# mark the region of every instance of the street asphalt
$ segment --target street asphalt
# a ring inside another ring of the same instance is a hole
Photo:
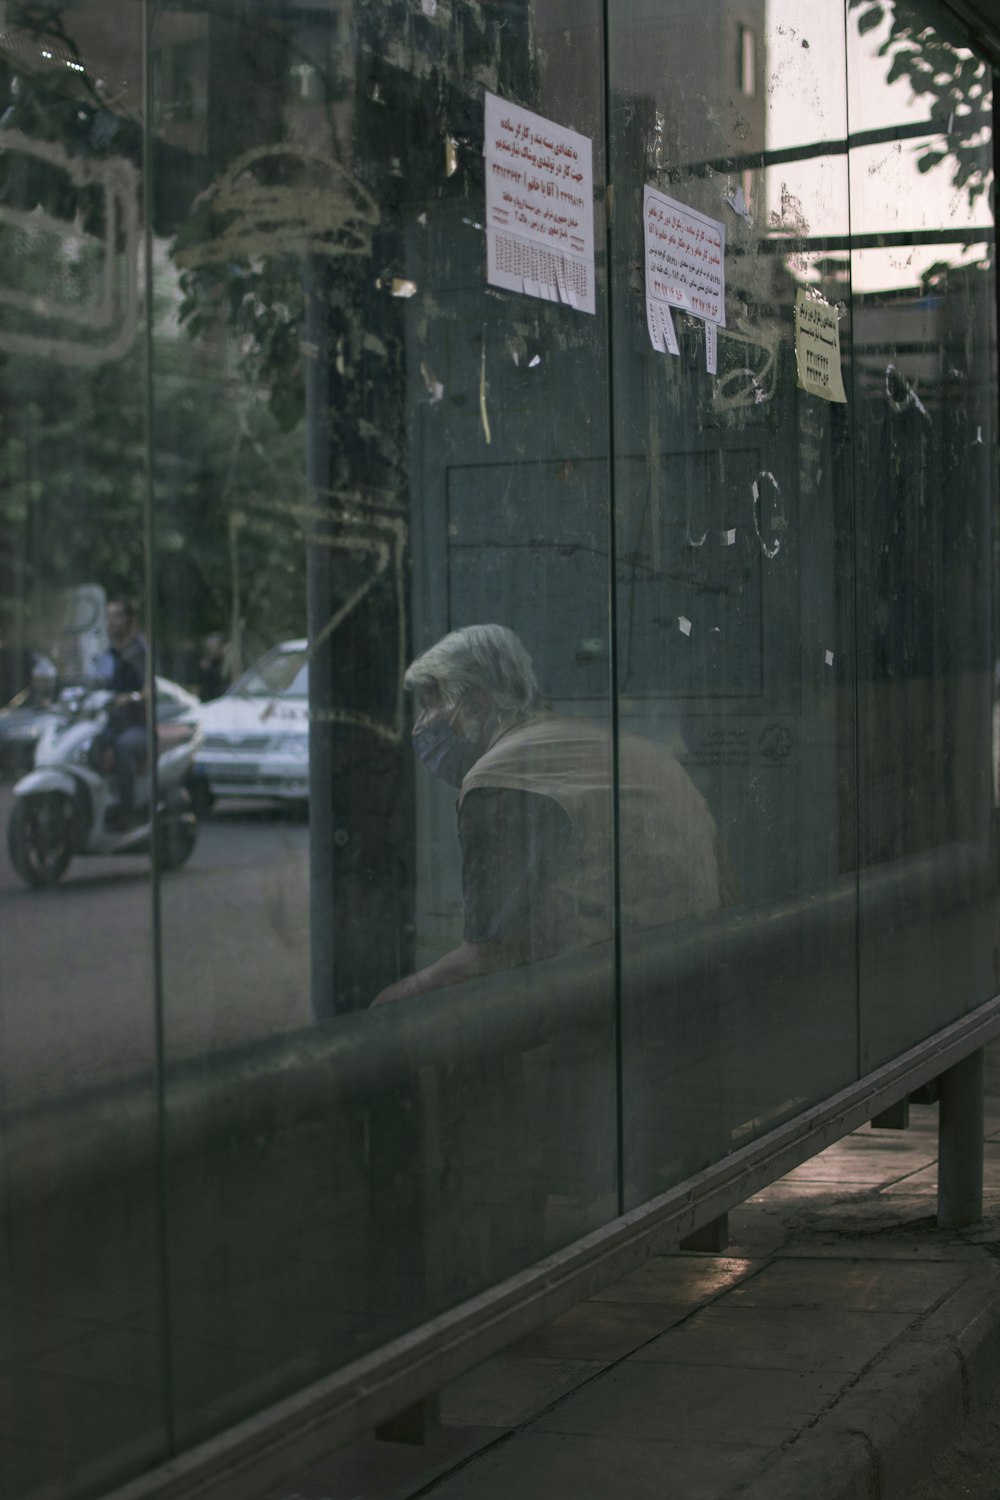
[[[0,794],[0,1106],[17,1109],[89,1086],[135,1077],[151,1068],[156,1039],[152,975],[152,899],[149,858],[142,856],[76,858],[57,887],[39,891],[23,886],[10,865],[5,839],[12,793],[6,784]],[[164,1037],[170,1062],[309,1025],[308,825],[280,806],[231,802],[200,824],[198,845],[188,864],[161,881]]]
[[[984,1217],[959,1233],[936,1228],[937,1106],[912,1106],[910,1128],[900,1131],[863,1127],[731,1213],[725,1253],[680,1252],[663,1255],[450,1385],[441,1394],[441,1426],[423,1447],[371,1438],[343,1449],[260,1500],[512,1500],[828,1500],[908,1500],[933,1463],[947,1476],[948,1455],[968,1424],[988,1413],[1000,1390],[1000,1043],[987,1050]]]

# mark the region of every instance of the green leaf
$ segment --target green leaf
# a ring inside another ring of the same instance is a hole
[[[876,4],[869,10],[861,14],[858,19],[858,28],[859,34],[864,34],[880,25],[884,19],[885,14],[884,7],[880,4]]]
[[[901,77],[908,75],[911,69],[914,55],[912,51],[897,51],[886,77],[886,83],[891,84]]]

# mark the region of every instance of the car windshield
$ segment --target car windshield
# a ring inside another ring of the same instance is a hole
[[[228,692],[245,696],[259,696],[308,697],[308,667],[306,651],[276,649],[263,657],[231,686]]]

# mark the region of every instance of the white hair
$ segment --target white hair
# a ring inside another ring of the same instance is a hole
[[[407,670],[404,680],[406,688],[415,691],[429,690],[437,695],[447,710],[456,709],[467,692],[478,689],[489,698],[501,722],[515,721],[532,713],[539,707],[540,695],[529,654],[513,631],[499,624],[470,625],[446,635],[414,661]]]

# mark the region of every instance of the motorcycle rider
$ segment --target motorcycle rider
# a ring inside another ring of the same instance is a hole
[[[139,631],[138,607],[133,599],[118,597],[109,601],[105,610],[109,646],[97,661],[97,684],[115,695],[108,711],[107,724],[95,741],[94,751],[99,760],[102,751],[110,747],[113,753],[113,774],[118,796],[118,807],[111,809],[107,822],[123,829],[135,822],[135,784],[139,766],[146,753],[146,709],[148,654],[145,640]]]

